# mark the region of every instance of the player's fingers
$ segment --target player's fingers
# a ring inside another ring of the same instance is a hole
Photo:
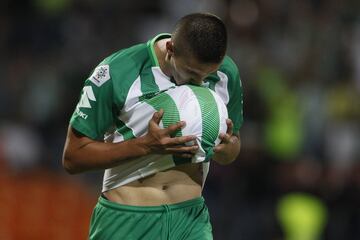
[[[232,144],[235,144],[239,142],[239,138],[236,136],[230,136],[229,142]]]
[[[222,134],[219,135],[219,139],[221,140],[221,143],[229,143],[230,141],[231,135],[227,134],[220,133]]]
[[[217,146],[213,148],[214,153],[221,152],[222,148],[223,148],[222,144],[221,144],[217,145]]]
[[[226,119],[227,129],[227,134],[231,136],[233,133],[233,121],[232,123],[231,119]]]
[[[185,136],[169,138],[167,142],[167,145],[183,145],[187,143],[192,143],[193,143],[196,138],[196,136],[190,135],[186,136]],[[192,145],[194,144],[190,144]]]
[[[164,112],[163,109],[158,110],[160,111],[154,113],[151,121],[152,121],[158,125],[159,125],[160,122],[162,118]]]
[[[169,135],[171,135],[171,133],[173,133],[182,128],[185,127],[186,124],[185,121],[180,121],[176,123],[171,125],[164,129],[165,133]]]
[[[155,129],[160,130],[159,124],[163,115],[163,111],[161,108],[160,111],[154,113],[148,124],[149,130],[149,131],[153,131]]]
[[[190,153],[195,154],[198,150],[200,148],[196,145],[192,146],[180,146],[170,147],[166,148],[166,150],[167,152],[172,154],[183,153]]]

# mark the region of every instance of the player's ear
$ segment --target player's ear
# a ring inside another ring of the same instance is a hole
[[[166,48],[168,56],[171,57],[174,55],[174,45],[172,41],[170,40],[166,42]]]

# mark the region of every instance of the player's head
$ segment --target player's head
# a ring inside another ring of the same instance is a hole
[[[184,84],[190,82],[196,84],[201,84],[204,78],[209,74],[216,71],[219,67],[225,55],[227,46],[227,35],[226,28],[221,19],[214,15],[201,13],[196,13],[194,14],[186,15],[178,21],[172,34],[171,41],[168,41],[166,45],[167,51],[167,60],[170,62],[172,74],[177,84]]]

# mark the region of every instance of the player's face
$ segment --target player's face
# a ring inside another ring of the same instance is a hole
[[[206,77],[211,73],[217,71],[221,63],[201,63],[194,57],[183,55],[177,56],[172,54],[169,61],[171,66],[171,74],[177,85],[180,85],[190,83],[197,85],[201,85]]]

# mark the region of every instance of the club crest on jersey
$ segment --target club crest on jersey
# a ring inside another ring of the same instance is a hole
[[[92,82],[99,87],[108,80],[110,79],[109,69],[109,65],[103,65],[96,67],[90,78],[91,83]]]

